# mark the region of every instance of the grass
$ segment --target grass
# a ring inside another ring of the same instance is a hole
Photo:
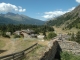
[[[80,56],[72,54],[73,53],[66,52],[62,52],[61,55],[61,60],[80,60]]]
[[[45,49],[45,46],[39,44],[39,45],[28,54],[27,55],[25,59],[23,60],[39,60],[41,57]]]
[[[69,30],[62,30],[62,27],[57,27],[53,26],[54,29],[57,34],[62,33],[62,34],[73,33],[78,33],[76,32],[80,31],[80,29],[73,28]]]
[[[17,39],[10,38],[10,39],[9,38],[0,37],[0,48],[5,49],[5,50],[7,49],[11,53],[10,51],[11,51],[13,48],[12,47],[14,47],[14,49],[12,53],[14,53],[14,52],[18,52],[23,50],[33,45],[33,44],[38,43],[39,44],[38,47],[30,52],[29,54],[27,54],[27,59],[26,60],[35,60],[35,59],[38,60],[39,57],[42,56],[43,53],[45,51],[45,48],[47,45],[49,41],[43,41],[38,39],[31,39],[29,40],[29,39],[26,39],[24,40],[23,38],[17,38]],[[12,44],[12,43],[14,43]],[[7,43],[8,43],[8,44]],[[7,45],[6,45],[7,44]],[[7,53],[8,54],[8,53]],[[4,55],[5,55],[5,54]]]
[[[15,52],[21,51],[31,46],[36,43],[40,44],[41,45],[46,46],[48,43],[48,41],[41,41],[37,39],[25,39],[25,40],[22,38],[20,38],[16,40],[13,40],[15,44],[15,49],[16,47]]]
[[[0,49],[4,47],[5,46],[5,42],[2,40],[0,40]]]
[[[33,40],[15,40],[17,41],[13,41],[15,42],[16,52],[19,51],[21,51],[31,46],[37,42]]]

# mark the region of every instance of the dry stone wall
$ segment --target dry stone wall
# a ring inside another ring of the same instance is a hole
[[[76,42],[64,40],[62,41],[58,41],[60,46],[63,51],[68,51],[74,53],[72,54],[80,55],[80,44],[79,44]]]
[[[57,41],[55,40],[56,41],[53,40],[49,42],[47,51],[46,51],[40,60],[54,60],[55,58],[55,56],[57,52],[59,45]]]

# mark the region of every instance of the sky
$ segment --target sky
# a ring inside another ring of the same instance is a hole
[[[49,19],[54,18],[58,16],[62,15],[73,10],[74,9],[76,9],[74,8],[80,4],[80,0],[0,0],[0,13],[4,13],[11,12],[25,15],[33,18],[38,19],[45,21]]]

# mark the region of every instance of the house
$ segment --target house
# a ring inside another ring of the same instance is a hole
[[[14,35],[20,35],[20,32],[22,31],[16,31],[15,30]]]
[[[22,30],[20,31],[28,34],[29,34],[29,35],[34,33],[34,31],[29,29],[25,30]]]
[[[37,38],[37,34],[36,33],[35,35],[33,30],[26,29],[28,30],[23,30],[22,29],[21,34],[23,34],[24,37],[35,38]]]
[[[11,34],[11,32],[5,32],[7,33],[5,34],[10,36]]]
[[[37,36],[38,35],[34,34],[34,31],[29,29],[25,30],[23,30],[14,32],[15,34],[20,35],[21,35],[25,38],[37,38]]]

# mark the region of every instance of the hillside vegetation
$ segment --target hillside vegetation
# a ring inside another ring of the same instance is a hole
[[[46,24],[54,26],[61,27],[64,29],[72,29],[73,28],[80,29],[80,5],[78,6],[72,11],[65,14],[54,19],[52,19],[46,22]]]

